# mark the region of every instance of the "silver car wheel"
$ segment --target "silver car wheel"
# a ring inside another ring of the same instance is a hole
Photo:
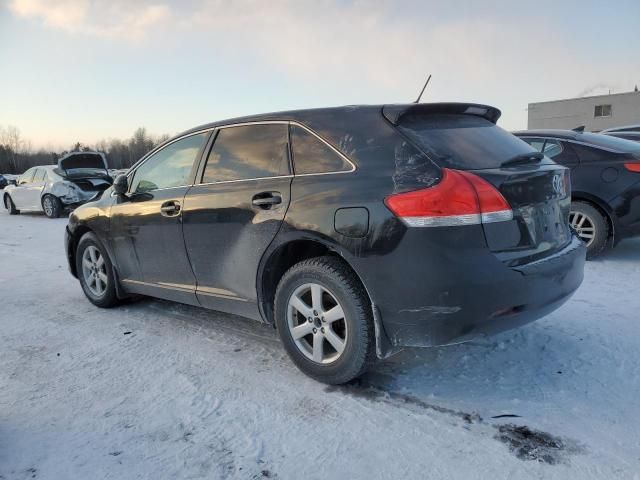
[[[106,266],[102,254],[95,246],[89,245],[83,253],[82,262],[83,277],[88,288],[93,295],[100,297],[105,293],[108,283],[108,277],[106,271]]]
[[[317,363],[326,364],[335,362],[343,353],[346,345],[348,332],[345,314],[342,307],[334,295],[326,288],[318,284],[308,283],[300,286],[293,292],[288,301],[287,318],[290,333],[299,351],[307,358]]]
[[[43,201],[43,205],[45,213],[47,216],[51,216],[53,214],[53,210],[54,208],[53,203],[50,197],[46,195]]]
[[[595,237],[595,228],[592,219],[588,216],[581,212],[571,211],[569,217],[569,222],[571,226],[577,233],[580,239],[588,246],[592,243]]]

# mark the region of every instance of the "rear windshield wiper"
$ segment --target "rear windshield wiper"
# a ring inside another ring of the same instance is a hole
[[[537,163],[544,158],[544,154],[541,152],[530,152],[528,153],[520,154],[513,157],[512,158],[501,163],[501,167],[512,166],[524,164]]]

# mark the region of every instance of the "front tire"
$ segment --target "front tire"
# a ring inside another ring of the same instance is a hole
[[[76,251],[76,270],[80,283],[85,294],[89,301],[95,305],[102,308],[110,308],[120,303],[116,293],[115,280],[111,263],[106,251],[94,233],[89,232],[83,235],[78,244]]]
[[[366,292],[355,274],[338,258],[325,256],[305,260],[293,266],[284,274],[277,287],[275,302],[275,322],[284,347],[292,360],[302,372],[318,381],[329,384],[343,384],[359,376],[375,361],[375,343],[371,307]]]
[[[20,213],[20,212],[15,206],[10,196],[8,194],[4,196],[4,201],[5,207],[8,211],[10,215],[16,215]]]
[[[45,194],[42,199],[42,204],[43,210],[45,214],[48,218],[59,218],[62,212],[63,208],[61,201],[56,197],[50,194]]]
[[[592,259],[602,254],[608,248],[609,234],[609,225],[607,220],[601,212],[591,204],[580,201],[575,201],[571,204],[569,220],[571,227],[575,230],[579,237],[587,245],[587,258]]]

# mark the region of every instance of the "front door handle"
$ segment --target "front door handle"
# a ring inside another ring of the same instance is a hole
[[[257,194],[252,197],[252,205],[256,206],[262,209],[270,209],[272,206],[277,205],[282,203],[282,198],[279,192],[262,192]]]
[[[180,212],[180,206],[179,202],[175,201],[166,201],[161,206],[160,211],[163,216],[170,217],[178,215]]]

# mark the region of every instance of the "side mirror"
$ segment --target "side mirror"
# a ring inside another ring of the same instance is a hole
[[[15,179],[10,179],[9,181],[8,179],[8,184],[15,185],[13,186],[17,185],[17,183]]]
[[[113,186],[114,192],[119,195],[123,195],[127,193],[129,187],[128,183],[128,179],[126,175],[118,175],[114,181]]]

